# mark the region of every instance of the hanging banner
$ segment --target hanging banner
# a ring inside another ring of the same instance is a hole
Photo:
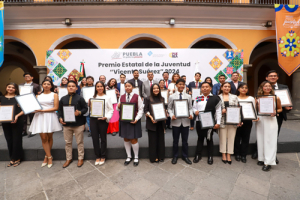
[[[162,79],[163,72],[169,72],[170,76],[170,81],[173,73],[179,73],[181,76],[186,74],[187,82],[193,81],[195,72],[200,72],[202,75],[201,79],[203,82],[206,77],[211,77],[213,83],[217,83],[219,75],[225,75],[227,81],[231,81],[231,74],[236,71],[240,73],[240,82],[243,78],[243,50],[239,49],[85,49],[76,50],[72,49],[62,49],[60,50],[48,50],[46,56],[47,74],[52,77],[55,85],[60,85],[62,78],[73,74],[79,80],[85,75],[94,77],[96,83],[99,79],[99,75],[105,75],[107,81],[111,78],[115,78],[118,82],[121,73],[125,74],[127,80],[133,79],[133,70],[137,69],[140,74],[140,80],[144,81],[147,80],[147,72],[152,71],[154,75],[154,79],[158,81]]]
[[[0,3],[0,67],[1,67],[4,61],[4,3],[2,0]]]
[[[275,4],[276,22],[276,35],[277,41],[278,63],[279,65],[289,76],[300,67],[300,58],[299,54],[300,44],[300,8],[298,8],[298,5],[289,5]]]

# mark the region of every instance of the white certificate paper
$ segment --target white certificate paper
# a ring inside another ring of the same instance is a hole
[[[97,100],[91,100],[91,115],[89,116],[93,117],[97,117],[100,118],[105,117],[104,106],[105,108],[105,101],[104,99],[102,99]]]
[[[227,107],[226,116],[226,123],[231,124],[239,124],[240,122],[240,107]]]
[[[161,120],[165,120],[166,118],[165,108],[163,103],[156,103],[158,104],[153,104],[151,105],[154,116],[154,119],[157,121]]]
[[[192,99],[194,100],[199,96],[200,96],[201,91],[200,88],[192,88]]]
[[[33,93],[33,86],[29,86],[21,85],[19,87],[19,91],[20,95],[29,94],[29,93]]]
[[[264,114],[271,114],[275,112],[274,102],[274,98],[272,97],[262,97],[264,98],[259,98],[259,113]]]
[[[13,117],[14,107],[15,106],[0,106],[0,122],[9,122],[14,121]]]
[[[168,104],[168,97],[169,91],[167,90],[161,90],[161,94],[165,101],[165,104]]]
[[[63,87],[58,87],[58,93],[59,99],[60,101],[62,97],[68,95],[68,91],[67,88]]]
[[[188,102],[187,100],[178,100],[180,101],[175,100],[174,102],[175,112],[175,116],[176,118],[181,117],[189,117]]]
[[[134,106],[133,104],[129,105],[131,104],[122,104],[122,118],[120,119],[127,121],[133,121],[134,119]]]
[[[95,91],[95,87],[83,87],[82,89],[83,97],[87,103],[89,100],[89,99],[93,98]]]
[[[215,124],[214,123],[213,117],[211,112],[205,112],[203,113],[199,113],[199,117],[201,122],[202,128],[210,128],[214,127]]]
[[[281,89],[283,90],[278,89],[280,90],[275,90],[275,95],[279,97],[281,102],[281,104],[283,107],[288,106],[292,106],[292,103],[290,95],[287,89]]]
[[[35,112],[37,110],[42,110],[42,108],[38,101],[36,97],[33,93],[31,93],[27,94],[18,96],[15,97],[17,101],[24,113],[24,115],[26,115],[30,113]]]
[[[75,107],[73,106],[63,106],[64,122],[76,122],[75,113]]]
[[[114,89],[112,90],[106,90],[106,95],[110,97],[112,102],[112,104],[116,104],[118,102],[117,99],[115,90]]]
[[[140,97],[139,88],[140,87],[137,87],[133,88],[132,92],[135,94],[139,95]]]
[[[250,119],[255,120],[256,118],[256,116],[253,104],[252,102],[239,102],[242,108],[242,112],[244,120],[245,119]]]

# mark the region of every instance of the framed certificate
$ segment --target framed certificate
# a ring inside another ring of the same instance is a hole
[[[115,90],[114,89],[112,90],[106,90],[106,95],[110,97],[112,102],[112,104],[114,104],[118,103]]]
[[[132,91],[133,93],[139,95],[140,97],[140,92],[139,87],[134,87]]]
[[[200,96],[201,92],[201,89],[199,88],[192,88],[192,92],[191,90],[192,94],[192,99],[195,100],[196,98],[196,97]]]
[[[276,107],[277,107],[275,99],[277,97],[274,95],[265,95],[261,96],[257,96],[257,105],[258,115],[265,116],[270,116],[277,113]]]
[[[188,100],[186,99],[179,100],[177,99],[175,100],[174,101],[174,109],[175,117],[178,118],[183,118],[188,117],[190,116],[188,106]]]
[[[293,106],[290,93],[288,88],[284,89],[277,89],[273,91],[275,91],[275,95],[279,97],[280,98],[282,107],[291,107]]]
[[[89,87],[83,87],[82,90],[83,97],[87,103],[89,100],[89,99],[93,98],[95,91],[95,87],[93,86]]]
[[[230,106],[226,108],[225,124],[230,125],[236,125],[240,123],[241,121],[241,107],[237,106]]]
[[[215,124],[215,120],[214,119],[211,111],[207,112],[199,112],[199,117],[201,124],[201,129],[209,129],[213,128]]]
[[[105,99],[90,99],[90,117],[100,118],[105,117]]]
[[[59,100],[61,100],[62,97],[68,95],[68,91],[66,87],[57,87],[58,91]]]
[[[63,110],[64,122],[68,123],[72,122],[70,123],[76,122],[75,111],[75,106],[73,105],[65,105],[64,107],[63,105]]]
[[[29,86],[25,85],[27,86],[23,85],[19,85],[19,91],[20,95],[22,95],[26,94],[33,93],[33,86],[31,85]]]
[[[165,108],[165,107],[164,103],[153,103],[152,105],[151,103],[151,108],[153,112],[153,115],[155,116],[153,116],[155,121],[163,121],[167,119]]]
[[[2,123],[6,123],[13,122],[14,120],[14,106],[12,105],[5,105],[1,106],[0,104],[0,122]]]
[[[133,103],[122,103],[121,106],[121,121],[128,122],[132,122],[136,119],[135,118],[134,114],[135,108],[136,105]]]
[[[169,91],[166,89],[162,90],[161,91],[161,95],[165,100],[165,104],[168,104],[169,100]]]
[[[35,112],[37,110],[41,110],[43,109],[39,102],[38,101],[36,97],[33,93],[28,93],[30,94],[26,94],[18,96],[15,97],[22,110],[24,113],[24,115]]]
[[[243,120],[256,120],[257,118],[256,110],[255,109],[252,101],[240,101],[239,103],[242,108],[242,112]]]

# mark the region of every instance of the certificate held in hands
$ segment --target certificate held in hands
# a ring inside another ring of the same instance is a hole
[[[67,106],[63,106],[63,110],[64,122],[70,123],[71,121],[71,123],[76,122],[75,111],[75,106],[73,105],[65,105]]]
[[[183,118],[187,117],[187,119],[190,115],[189,116],[188,101],[187,99],[180,100],[176,99],[175,101],[174,99],[174,109],[175,117],[178,118]]]
[[[275,91],[275,95],[279,97],[281,102],[282,107],[291,107],[293,106],[290,93],[288,89],[287,88],[285,89],[278,89],[273,91]]]
[[[153,110],[154,120],[157,121],[163,121],[167,119],[165,110],[165,106],[164,103],[153,103],[152,105],[151,103],[152,112]]]
[[[133,103],[122,103],[121,106],[121,121],[128,122],[132,122],[136,119],[135,118],[134,114],[135,108],[136,105]]]
[[[140,97],[140,92],[139,87],[134,87],[132,91],[133,93],[139,95]]]
[[[258,115],[267,116],[271,116],[272,114],[276,114],[276,109],[275,100],[276,96],[272,95],[269,95],[265,96],[257,96],[257,103]]]
[[[37,110],[42,110],[42,107],[38,101],[36,97],[33,93],[28,93],[30,94],[26,94],[18,96],[15,97],[17,101],[25,115],[35,112]]]
[[[33,86],[31,85],[25,85],[27,86],[23,85],[19,85],[19,91],[20,95],[26,94],[33,93]]]
[[[2,105],[4,106],[0,106],[0,122],[2,123],[6,123],[13,122],[14,120],[14,106],[12,105]]]
[[[200,112],[199,114],[199,118],[201,122],[201,129],[209,129],[213,128],[215,124],[214,119],[212,115],[212,112]]]
[[[243,121],[244,120],[256,120],[257,118],[256,112],[254,108],[253,102],[249,101],[250,102],[243,101],[239,103],[242,108]]]
[[[62,97],[68,95],[68,91],[66,87],[57,87],[58,91],[59,100],[61,100]]]
[[[105,117],[105,99],[90,99],[90,108],[91,112],[90,113],[90,117],[101,118]]]
[[[161,95],[164,99],[165,100],[165,104],[168,104],[169,95],[169,91],[167,89],[165,90],[161,90]]]
[[[115,90],[106,90],[106,95],[110,97],[112,102],[112,104],[116,104],[118,102],[117,99]]]
[[[227,107],[226,112],[226,119],[225,123],[227,124],[236,125],[240,123],[241,122],[241,118],[240,111],[241,108],[237,106],[229,106],[231,107]]]
[[[82,90],[83,97],[87,103],[89,100],[89,99],[93,98],[95,91],[95,87],[91,86],[92,87],[83,87]]]
[[[200,88],[192,88],[192,99],[195,100],[199,95],[200,97],[201,92]]]

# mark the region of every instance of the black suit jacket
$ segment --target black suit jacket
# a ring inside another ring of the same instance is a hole
[[[231,94],[236,94],[237,89],[232,81],[230,82],[231,88]],[[242,83],[244,83],[239,81],[238,82],[238,86]]]
[[[143,82],[139,79],[136,81],[138,82],[139,92],[141,97],[143,97],[142,94],[143,96],[142,91]],[[127,81],[130,82],[134,85],[135,88],[135,79],[131,79]]]
[[[193,90],[191,89],[196,87],[195,81],[191,81],[193,82],[190,82],[188,86],[189,90],[190,91],[191,91]],[[202,85],[199,81],[198,86],[198,88],[201,88],[201,84]]]
[[[282,111],[283,112],[279,113],[279,117],[283,117],[283,118],[286,122],[287,118],[287,114],[285,113],[289,112],[283,108],[282,107]],[[288,86],[286,85],[280,84],[276,84],[278,85],[278,89],[286,89],[287,88],[288,90]]]
[[[40,85],[32,82],[32,84],[31,84],[33,87],[33,92],[36,96],[40,91],[41,93],[41,89]],[[24,84],[20,84],[20,85],[24,85],[25,83]]]

